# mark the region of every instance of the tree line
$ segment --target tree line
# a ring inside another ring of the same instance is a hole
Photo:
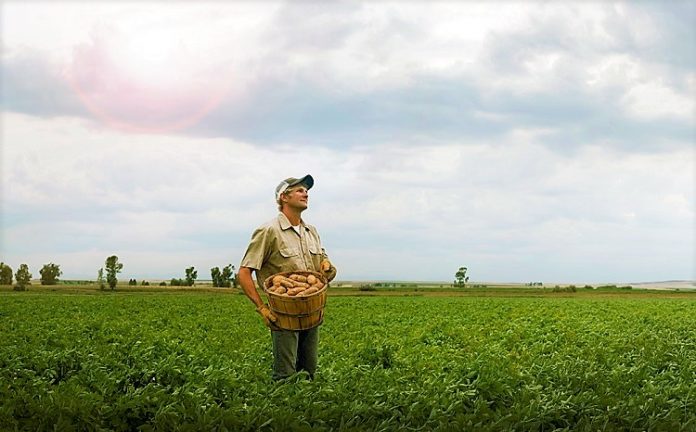
[[[14,276],[16,283],[14,289],[18,291],[24,291],[32,279],[32,275],[27,264],[21,264],[13,275],[12,267],[0,261],[0,285],[12,285]],[[123,265],[115,254],[106,258],[104,266],[98,270],[96,281],[101,289],[106,289],[107,284],[112,291],[116,288],[118,281],[118,274],[123,270]],[[230,264],[222,268],[216,267],[210,268],[213,287],[237,287],[238,283],[234,266]],[[40,281],[42,285],[55,285],[59,283],[59,277],[63,274],[59,265],[51,262],[42,266],[40,272],[41,276]],[[173,277],[169,282],[170,286],[194,286],[198,276],[198,271],[192,266],[185,269],[185,275],[183,279]],[[129,279],[128,285],[137,285],[137,279]],[[167,286],[167,282],[162,281],[159,286]],[[149,282],[142,281],[141,285],[149,285]]]

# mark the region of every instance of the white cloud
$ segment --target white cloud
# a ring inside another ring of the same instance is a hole
[[[642,120],[663,119],[675,119],[694,122],[696,114],[696,104],[693,98],[694,88],[693,83],[696,76],[692,73],[682,77],[676,83],[670,75],[670,71],[664,66],[641,62],[638,58],[623,54],[608,56],[588,69],[587,84],[595,91],[603,91],[615,89],[620,92],[619,102],[628,115]]]
[[[519,131],[501,143],[449,143],[419,148],[389,143],[350,151],[289,147],[267,150],[229,140],[127,135],[111,131],[95,134],[78,121],[44,120],[6,114],[3,141],[4,212],[10,216],[4,228],[3,255],[12,263],[29,258],[64,262],[65,274],[90,275],[105,253],[116,253],[150,277],[169,277],[184,263],[202,268],[219,261],[238,262],[254,227],[273,216],[272,188],[284,177],[312,173],[317,181],[306,218],[319,227],[327,247],[348,278],[384,278],[449,279],[448,269],[465,262],[483,279],[534,279],[583,274],[569,263],[592,267],[596,278],[609,278],[613,270],[599,261],[629,253],[636,267],[647,266],[656,253],[673,257],[665,272],[688,274],[691,244],[680,242],[692,229],[694,191],[691,152],[628,155],[595,146],[570,156],[559,155],[534,142],[540,131]],[[567,262],[554,270],[546,267],[561,254]],[[90,260],[80,264],[75,258],[89,250]],[[379,267],[368,263],[376,255],[381,256]],[[410,270],[390,274],[400,266]],[[503,262],[518,262],[511,269]]]
[[[693,120],[696,116],[696,103],[693,97],[693,93],[689,94],[680,94],[673,89],[660,82],[660,80],[651,80],[651,81],[636,85],[624,96],[623,101],[630,114],[642,119],[665,118],[680,118],[686,120]]]

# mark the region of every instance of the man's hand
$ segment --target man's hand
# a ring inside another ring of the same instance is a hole
[[[322,274],[326,277],[329,282],[333,280],[335,277],[337,273],[336,269],[328,259],[324,259],[321,263],[320,268]]]
[[[260,305],[262,306],[257,307],[256,311],[263,317],[265,325],[272,330],[279,330],[279,327],[275,323],[277,320],[277,318],[265,304]]]

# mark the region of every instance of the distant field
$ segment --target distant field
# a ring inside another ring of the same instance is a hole
[[[433,282],[412,282],[408,281],[390,282],[334,281],[331,285],[331,295],[398,295],[477,296],[498,296],[507,297],[511,296],[556,297],[568,294],[577,297],[595,296],[599,294],[606,296],[640,295],[657,296],[666,295],[673,297],[696,298],[696,287],[693,282],[685,281],[629,285],[558,285],[554,284],[536,287],[510,283],[472,283],[464,287],[454,287],[450,284]],[[116,292],[127,293],[141,292],[146,293],[162,293],[205,292],[227,294],[241,294],[241,290],[232,288],[216,288],[208,281],[197,282],[194,286],[159,286],[157,281],[150,281],[151,285],[145,286],[140,285],[130,286],[122,282],[116,287]],[[98,285],[89,281],[79,282],[62,281],[57,285],[43,286],[36,280],[27,289],[32,292],[91,293],[103,293],[112,291],[108,288],[100,290]],[[12,286],[0,285],[0,292],[12,290]]]
[[[30,291],[15,293],[3,287],[0,297],[0,429],[5,430],[271,430],[572,430],[696,430],[696,297],[693,293],[580,290],[569,292],[482,289],[445,297],[441,291],[407,291],[384,296],[351,288],[335,288],[329,298],[321,336],[319,373],[313,382],[296,379],[280,384],[270,382],[271,356],[270,338],[248,300],[236,290],[208,288],[149,290],[120,287],[117,292],[100,292],[89,286],[30,287]]]

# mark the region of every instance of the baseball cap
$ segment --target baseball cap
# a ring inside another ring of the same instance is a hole
[[[308,190],[311,189],[314,183],[314,178],[308,174],[303,177],[299,178],[288,178],[284,180],[276,187],[275,192],[275,197],[276,201],[278,201],[282,193],[290,187],[300,184],[303,184]]]

